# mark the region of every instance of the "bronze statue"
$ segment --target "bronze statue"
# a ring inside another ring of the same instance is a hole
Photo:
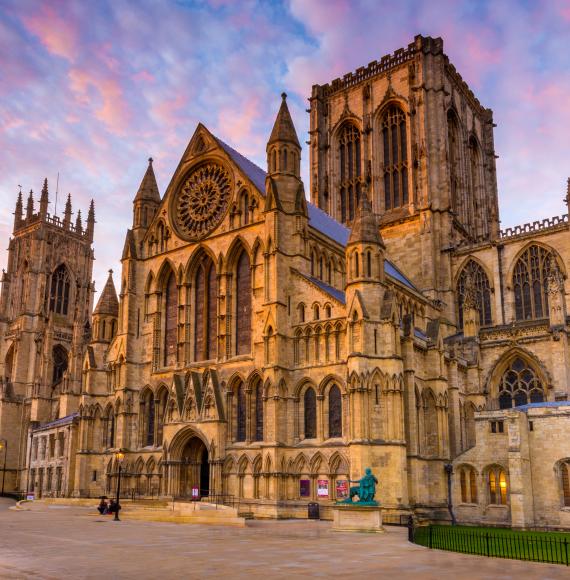
[[[378,502],[374,500],[376,488],[378,481],[376,477],[372,473],[371,468],[365,468],[365,475],[359,480],[349,480],[350,483],[357,483],[360,485],[350,487],[350,496],[339,503],[354,503],[362,505],[378,505]],[[358,496],[358,502],[353,502],[353,497]]]

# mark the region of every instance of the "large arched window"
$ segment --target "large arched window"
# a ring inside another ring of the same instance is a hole
[[[329,407],[328,411],[329,419],[329,438],[338,437],[342,437],[342,402],[340,389],[337,385],[333,385],[329,392]]]
[[[177,349],[178,297],[178,292],[175,274],[171,272],[168,277],[165,287],[165,319],[164,342],[164,366],[175,366],[177,359]]]
[[[158,400],[158,405],[156,409],[157,434],[156,443],[158,445],[162,445],[163,437],[163,432],[164,424],[166,417],[166,412],[168,400],[168,391],[166,388],[162,388],[159,392],[157,402]]]
[[[242,251],[237,261],[236,272],[236,315],[235,319],[236,337],[236,355],[247,354],[251,353],[251,326],[252,304],[252,295],[250,265],[250,261],[246,252]]]
[[[246,437],[246,397],[244,384],[241,381],[237,389],[236,416],[236,441],[241,442],[245,441]]]
[[[562,505],[565,507],[570,507],[570,460],[566,460],[560,464],[560,479],[562,494]]]
[[[463,269],[459,277],[457,284],[458,319],[459,327],[463,329],[463,307],[468,283],[472,284],[472,287],[475,293],[477,305],[479,313],[480,324],[483,326],[492,324],[491,303],[491,291],[488,278],[484,270],[478,263],[470,259]]]
[[[313,388],[309,387],[305,392],[304,397],[304,438],[316,438],[316,394]]]
[[[217,277],[215,267],[210,257],[204,256],[196,269],[194,280],[195,298],[194,355],[195,361],[209,360],[215,358],[217,354]]]
[[[464,192],[461,186],[461,152],[462,146],[458,120],[454,111],[450,109],[447,114],[448,138],[448,161],[450,180],[450,195],[452,207],[458,219],[464,226],[468,226],[468,216],[465,201]]]
[[[62,264],[56,268],[52,275],[50,291],[50,299],[49,310],[57,314],[67,315],[69,306],[70,282],[70,277],[67,268]]]
[[[264,435],[264,427],[263,423],[264,419],[263,408],[263,388],[261,383],[259,382],[256,387],[255,392],[255,441],[263,441]]]
[[[355,211],[359,203],[361,187],[360,179],[361,173],[361,137],[360,132],[356,126],[351,123],[347,123],[341,129],[339,135],[340,188],[341,216],[341,221],[344,223],[354,219]]]
[[[507,482],[504,470],[498,466],[494,466],[488,469],[487,475],[489,495],[489,503],[497,505],[507,505]]]
[[[482,227],[482,231],[477,232],[481,235],[486,236],[488,232],[488,225],[487,210],[485,200],[485,194],[482,186],[483,182],[482,165],[482,156],[480,148],[476,138],[472,135],[469,140],[469,159],[470,181],[470,196],[474,209],[474,213]]]
[[[52,354],[52,361],[53,365],[52,376],[52,385],[54,387],[60,383],[68,366],[68,354],[65,348],[60,345],[56,345],[53,349]]]
[[[513,286],[515,301],[515,314],[517,320],[523,320],[548,317],[548,309],[547,280],[550,264],[551,252],[541,246],[533,245],[528,248],[519,258],[516,263],[513,275]]]
[[[545,398],[544,386],[534,370],[520,357],[515,357],[511,362],[501,378],[499,386],[499,405],[501,409],[505,409],[530,403],[543,402]]]
[[[382,136],[385,206],[386,210],[403,206],[408,204],[409,194],[408,176],[407,135],[405,114],[397,105],[391,105],[382,118]]]

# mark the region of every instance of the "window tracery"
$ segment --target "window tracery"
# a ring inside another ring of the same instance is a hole
[[[388,210],[403,206],[408,204],[408,173],[407,134],[405,114],[397,105],[391,105],[382,118],[382,133],[385,209]]]
[[[545,400],[544,386],[534,370],[521,357],[515,357],[501,378],[499,388],[499,408],[506,409],[530,403],[541,402]]]
[[[248,254],[243,249],[237,261],[236,272],[236,355],[249,354],[251,351],[251,327],[252,305],[252,295],[250,265]]]
[[[533,245],[528,248],[519,258],[516,263],[513,275],[513,286],[515,301],[515,314],[517,320],[524,320],[548,317],[548,305],[547,280],[550,268],[551,252],[541,246]]]
[[[198,265],[194,278],[195,297],[194,356],[196,361],[214,359],[217,355],[217,277],[215,267],[212,261],[208,256],[204,256]]]
[[[304,437],[308,439],[311,438],[316,438],[316,393],[312,387],[308,387],[305,392],[304,397]]]
[[[236,416],[236,442],[244,442],[246,438],[246,397],[244,384],[240,382],[237,389]]]
[[[177,194],[173,206],[173,220],[181,236],[188,241],[195,241],[201,239],[213,230],[220,224],[226,213],[229,204],[231,188],[231,179],[228,173],[220,164],[213,162],[208,162],[191,171],[186,179]]]
[[[457,285],[458,319],[459,327],[463,329],[463,314],[465,298],[469,290],[473,290],[479,315],[480,323],[483,326],[492,324],[491,299],[491,290],[488,278],[484,270],[478,263],[470,259],[463,269],[459,277]]]
[[[333,385],[329,392],[329,438],[338,437],[342,437],[342,399],[340,390],[337,385]]]
[[[355,210],[359,203],[361,188],[361,136],[359,131],[356,126],[351,123],[347,123],[341,130],[339,137],[340,183],[341,221],[345,222],[354,220]]]
[[[50,294],[50,301],[49,310],[57,314],[67,315],[68,313],[70,288],[70,277],[67,269],[65,265],[62,264],[56,268],[52,275]]]
[[[177,335],[178,313],[178,290],[175,275],[171,272],[168,277],[165,288],[165,319],[164,342],[164,366],[172,366],[176,364],[177,358]]]

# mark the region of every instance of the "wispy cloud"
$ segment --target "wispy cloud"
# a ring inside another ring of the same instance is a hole
[[[570,88],[570,1],[544,0],[531,3],[442,0],[428,3],[417,1],[284,0],[275,2],[214,0],[156,1],[101,0],[97,2],[53,0],[4,0],[0,24],[0,235],[8,236],[18,184],[39,191],[44,175],[53,186],[59,170],[61,197],[71,191],[75,207],[85,210],[92,196],[97,200],[96,277],[101,288],[107,268],[119,259],[125,231],[131,220],[131,201],[145,170],[147,157],[152,154],[162,192],[199,120],[263,166],[265,145],[283,89],[287,90],[301,142],[308,127],[306,103],[312,84],[327,82],[411,42],[415,33],[444,37],[446,52],[484,105],[494,109],[502,218],[505,225],[562,212],[561,200],[568,167],[570,111],[566,103]]]

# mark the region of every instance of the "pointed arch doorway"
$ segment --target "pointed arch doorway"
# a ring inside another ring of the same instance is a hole
[[[187,498],[192,498],[192,488],[197,486],[200,490],[200,496],[205,497],[209,495],[210,490],[209,455],[205,443],[198,437],[192,437],[188,441],[183,449],[181,459],[180,485],[179,496]]]

